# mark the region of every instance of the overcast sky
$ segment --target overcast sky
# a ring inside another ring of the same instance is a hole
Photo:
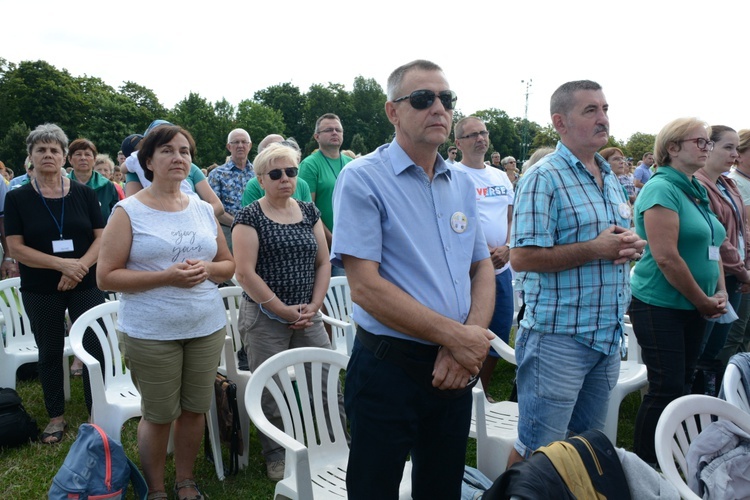
[[[458,107],[465,115],[486,108],[500,108],[513,117],[524,116],[526,81],[531,80],[527,117],[543,126],[549,123],[549,96],[562,82],[588,78],[601,83],[610,106],[611,135],[623,141],[635,132],[657,133],[664,124],[679,116],[696,116],[712,124],[725,124],[737,129],[750,128],[750,107],[747,89],[748,67],[746,34],[750,13],[749,0],[701,2],[690,0],[573,1],[491,0],[448,2],[444,1],[382,0],[369,2],[333,0],[167,2],[138,0],[115,2],[76,0],[69,2],[0,0],[0,57],[12,62],[42,59],[77,76],[97,76],[117,89],[127,79],[154,90],[161,103],[170,108],[192,91],[213,102],[225,98],[234,105],[271,85],[292,81],[304,93],[312,83],[342,83],[350,91],[356,75],[377,79],[383,88],[390,72],[397,66],[420,57],[441,64],[452,87],[459,96]]]

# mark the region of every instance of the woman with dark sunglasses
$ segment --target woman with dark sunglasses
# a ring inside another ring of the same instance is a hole
[[[239,317],[239,327],[247,353],[250,371],[256,370],[263,361],[284,350],[301,347],[314,347],[331,348],[330,340],[323,326],[319,311],[328,288],[330,277],[329,254],[320,213],[314,204],[293,199],[298,176],[298,154],[292,148],[279,144],[271,144],[255,158],[254,166],[258,181],[265,192],[263,197],[240,210],[236,215],[232,231],[235,258],[237,263],[236,276],[244,291]],[[283,479],[285,449],[262,434],[259,434],[269,479],[277,480]],[[281,418],[273,398],[266,391],[262,400],[263,410],[272,422],[282,429]],[[340,412],[343,417],[343,399],[339,392]],[[327,396],[324,389],[323,400]]]
[[[634,208],[636,233],[648,242],[643,257],[635,266],[631,280],[632,298],[629,313],[648,373],[649,387],[637,414],[634,433],[634,451],[643,460],[652,464],[656,463],[654,438],[657,423],[665,407],[672,401],[690,391],[692,376],[704,335],[707,320],[717,318],[726,312],[727,295],[719,249],[726,236],[726,230],[710,209],[707,191],[693,175],[704,166],[715,143],[710,138],[710,127],[695,118],[681,118],[667,124],[658,134],[655,143],[655,156],[659,168],[638,195]]]

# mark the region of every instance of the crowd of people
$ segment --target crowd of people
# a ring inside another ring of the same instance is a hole
[[[104,291],[119,292],[118,331],[126,362],[143,399],[137,444],[151,499],[167,498],[164,474],[170,428],[174,425],[176,497],[202,499],[193,473],[223,342],[226,317],[218,289],[234,277],[244,290],[238,323],[251,370],[278,352],[304,346],[331,347],[320,312],[331,276],[345,275],[350,283],[357,333],[338,406],[351,432],[347,484],[350,498],[392,498],[397,494],[407,456],[413,461],[412,492],[415,498],[459,498],[471,409],[471,389],[480,379],[487,398],[498,355],[489,348],[493,333],[510,342],[516,282],[526,306],[515,337],[519,415],[518,437],[508,465],[526,458],[539,447],[589,429],[603,429],[609,396],[618,378],[625,318],[628,314],[648,372],[649,387],[635,421],[634,451],[653,465],[656,421],[668,403],[687,392],[716,393],[729,356],[748,349],[750,304],[750,237],[747,226],[750,203],[750,133],[682,117],[664,126],[637,166],[618,148],[609,146],[609,105],[600,84],[587,80],[563,83],[551,97],[549,114],[560,139],[556,148],[539,148],[519,170],[515,157],[491,153],[491,137],[482,119],[469,115],[452,124],[457,97],[439,65],[419,59],[395,69],[388,79],[386,114],[396,130],[393,141],[357,159],[341,151],[345,132],[339,116],[327,112],[317,120],[313,134],[319,149],[302,160],[296,140],[272,133],[261,141],[253,163],[249,158],[253,140],[245,129],[228,131],[226,162],[205,172],[192,162],[196,145],[187,129],[156,119],[144,133],[126,137],[115,163],[85,137],[71,142],[56,124],[39,125],[27,138],[26,174],[0,186],[0,210],[4,210],[2,277],[20,275],[24,302],[39,349],[39,372],[49,419],[41,441],[53,445],[64,437],[63,356],[66,309],[72,320],[104,301]],[[284,449],[260,435],[268,478],[284,478]],[[281,427],[276,405],[269,396],[263,400],[263,410]],[[103,356],[93,333],[84,337],[84,347],[96,357]],[[453,131],[454,141],[445,160],[437,153]],[[91,408],[87,369],[83,368],[86,405]]]

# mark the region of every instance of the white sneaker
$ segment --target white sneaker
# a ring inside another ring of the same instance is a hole
[[[285,464],[285,460],[278,460],[276,461],[266,462],[267,474],[268,478],[274,481],[278,481],[284,478]]]

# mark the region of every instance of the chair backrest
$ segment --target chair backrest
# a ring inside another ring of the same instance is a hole
[[[742,382],[741,370],[736,365],[729,363],[724,374],[722,385],[723,394],[727,402],[741,409],[747,413],[750,413],[750,400],[746,392]]]
[[[514,313],[518,313],[523,305],[523,284],[522,280],[517,278],[512,281],[513,298],[514,308]]]
[[[305,347],[287,350],[273,356],[261,364],[251,377],[245,393],[245,404],[256,428],[287,449],[286,466],[290,475],[309,475],[309,471],[300,470],[288,450],[299,450],[301,443],[306,449],[310,463],[330,453],[349,453],[344,427],[340,417],[338,402],[338,390],[341,371],[345,371],[349,358],[342,353],[328,349]],[[278,406],[283,424],[283,431],[275,427],[265,415],[261,407],[261,399],[264,389],[268,390]],[[323,400],[323,383],[327,388],[328,401]]]
[[[623,322],[624,334],[623,342],[627,342],[627,360],[629,361],[633,360],[639,364],[645,364],[642,359],[641,350],[634,332],[633,326],[630,322],[629,317],[626,315]]]
[[[353,303],[351,299],[351,293],[347,278],[344,276],[335,276],[330,279],[328,290],[324,299],[324,306],[327,315],[335,319],[348,323],[353,324],[351,317],[353,310]],[[339,342],[348,342],[346,352],[351,352],[353,342],[353,338],[349,338],[345,329],[332,325],[332,337],[331,342],[334,350],[345,351],[336,344]]]
[[[233,339],[234,347],[234,351],[239,350],[242,344],[241,337],[238,326],[239,309],[242,299],[242,288],[238,286],[219,287],[220,294],[225,304],[227,316],[226,335]]]
[[[515,354],[515,350],[499,337],[497,335],[490,341],[491,345],[500,356],[506,361],[512,364],[516,364]]]
[[[709,426],[716,418],[730,420],[743,430],[750,433],[750,416],[728,402],[707,395],[687,395],[672,401],[664,410],[658,421],[655,434],[655,449],[658,462],[663,474],[678,490],[682,498],[699,498],[688,486],[686,480],[688,474],[686,460],[689,447],[702,430]]]
[[[108,385],[117,383],[132,384],[129,370],[126,366],[119,348],[116,324],[119,301],[109,301],[92,308],[80,316],[72,325],[69,336],[72,348],[76,356],[87,366],[90,373],[90,381],[93,401],[105,400],[104,390]],[[104,367],[90,354],[83,348],[83,337],[88,327],[95,333],[103,352]]]
[[[0,311],[2,314],[5,326],[5,342],[6,348],[11,349],[13,345],[28,342],[34,342],[34,340],[29,320],[24,308],[23,302],[20,290],[20,277],[14,277],[5,279],[0,281]]]

